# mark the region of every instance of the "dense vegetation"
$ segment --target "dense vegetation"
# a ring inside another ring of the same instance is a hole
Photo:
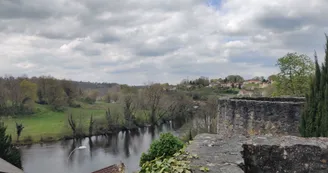
[[[67,80],[59,80],[49,76],[34,77],[30,78],[25,76],[16,78],[11,76],[0,77],[0,118],[8,125],[7,133],[16,137],[15,143],[28,143],[49,141],[68,138],[77,138],[112,133],[121,130],[133,129],[147,125],[154,126],[172,120],[177,124],[182,125],[190,120],[195,116],[216,116],[217,98],[221,96],[237,95],[241,90],[251,90],[254,96],[262,96],[264,90],[268,96],[279,96],[283,95],[302,96],[309,88],[306,84],[313,72],[313,63],[307,56],[288,53],[287,55],[279,59],[277,63],[281,71],[276,75],[270,75],[267,80],[262,76],[253,78],[252,80],[257,82],[246,82],[240,75],[230,75],[224,78],[214,79],[203,77],[192,80],[184,80],[178,85],[151,83],[141,87],[103,83],[78,82]],[[170,135],[161,138],[162,142],[154,142],[149,152],[142,157],[140,165],[148,164],[152,165],[153,161],[160,158],[164,165],[171,164],[180,164],[179,159],[172,156],[184,145]],[[325,85],[322,81],[327,80],[322,76],[327,76],[325,71],[326,65],[319,69],[317,61],[316,75],[320,74],[320,90],[324,90]],[[304,124],[314,129],[313,124],[323,123],[323,115],[321,112],[318,118],[312,123],[308,114]],[[320,91],[314,96],[319,104],[318,97],[324,98],[324,92]],[[271,84],[265,88],[261,87],[263,83]],[[320,110],[325,111],[321,102],[319,106]],[[319,80],[313,80],[317,87]],[[319,128],[325,129],[323,124]],[[308,111],[309,115],[314,111]],[[172,158],[177,160],[173,163]],[[169,143],[166,147],[165,143]]]
[[[143,173],[168,172],[172,172],[189,173],[190,171],[189,161],[184,157],[177,157],[187,153],[184,152],[184,143],[179,139],[170,133],[163,133],[158,140],[153,141],[147,153],[143,153],[140,160],[140,164],[141,170],[138,172]]]
[[[155,159],[155,158],[162,157],[164,158],[171,157],[177,152],[181,149],[182,149],[184,145],[182,141],[170,133],[163,133],[158,140],[153,141],[148,152],[149,153],[143,153],[140,160],[140,166],[141,166],[148,161],[151,161]]]
[[[79,83],[67,80],[60,80],[50,77],[31,78],[23,77],[16,78],[9,76],[0,79],[0,85],[2,89],[1,106],[1,117],[8,127],[7,133],[17,137],[15,142],[25,143],[49,141],[66,138],[79,137],[84,137],[92,135],[111,133],[118,130],[131,129],[147,125],[155,126],[176,118],[177,124],[182,124],[190,119],[194,116],[193,106],[199,104],[194,102],[192,91],[180,90],[171,91],[166,89],[167,84],[157,84],[151,83],[143,87],[138,87],[123,85],[111,85],[111,88],[107,88],[107,92],[102,92],[96,89],[82,89]],[[202,88],[207,93],[211,93],[210,88]],[[207,102],[208,95],[202,101]]]
[[[320,67],[317,57],[315,53],[315,76],[311,79],[310,88],[306,95],[306,103],[303,112],[301,121],[300,132],[302,136],[307,137],[321,137],[319,136],[328,137],[328,106],[327,108],[328,102],[328,38],[326,35],[325,61]]]
[[[141,169],[138,173],[155,173],[162,172],[187,173],[191,173],[192,166],[190,164],[191,159],[198,159],[198,155],[193,155],[189,153],[185,150],[186,147],[189,143],[189,141],[184,144],[181,140],[170,133],[166,133],[161,135],[159,140],[155,140],[151,145],[147,153],[143,153],[140,162]],[[198,169],[202,172],[208,172],[210,169],[202,165]],[[193,167],[194,169],[198,167]]]
[[[17,167],[21,168],[22,167],[21,163],[20,154],[19,150],[14,146],[13,145],[11,140],[11,136],[6,134],[6,128],[3,123],[4,122],[0,122],[0,158],[1,158],[14,165]]]
[[[280,71],[275,78],[276,85],[276,91],[273,95],[280,96],[282,95],[287,96],[305,96],[305,94],[309,89],[309,85],[310,79],[312,76],[314,72],[314,62],[307,56],[303,54],[299,55],[296,53],[289,53],[283,57],[278,59],[277,65],[279,66],[280,70]]]

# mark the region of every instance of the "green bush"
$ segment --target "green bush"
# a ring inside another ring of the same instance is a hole
[[[172,156],[181,149],[182,149],[184,145],[182,141],[178,138],[173,135],[174,134],[168,133],[164,133],[160,136],[159,140],[155,140],[151,145],[149,151],[148,149],[148,153],[143,153],[140,160],[140,166],[142,166],[145,162],[153,160],[158,157],[170,157]]]
[[[155,159],[156,160],[148,161],[144,164],[139,172],[140,173],[156,173],[160,172],[184,173],[191,173],[190,162],[191,161],[179,160],[174,157],[169,157],[171,158],[164,158],[162,161],[162,158],[157,158]]]
[[[181,149],[177,152],[171,157],[158,157],[152,161],[148,161],[143,164],[139,173],[157,173],[161,172],[174,173],[191,173],[191,164],[190,166],[191,159],[198,159],[198,156],[187,152],[185,150],[186,145],[185,147]],[[201,167],[198,169],[202,172],[207,172],[210,170],[209,169],[205,167]]]

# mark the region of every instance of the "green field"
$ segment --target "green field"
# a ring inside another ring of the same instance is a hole
[[[57,140],[65,136],[70,136],[72,133],[70,129],[68,124],[67,119],[68,114],[72,113],[76,118],[80,116],[85,131],[87,131],[89,120],[92,113],[94,119],[100,119],[105,121],[105,113],[108,108],[116,111],[120,108],[120,104],[109,103],[97,102],[93,105],[83,104],[81,108],[67,108],[67,110],[63,112],[54,112],[44,105],[37,105],[37,112],[32,115],[27,115],[14,117],[10,117],[2,118],[2,122],[3,121],[7,127],[7,133],[11,135],[15,143],[16,141],[16,133],[15,122],[23,124],[24,128],[21,134],[20,141],[23,143],[36,142],[40,142],[42,138],[42,140]]]

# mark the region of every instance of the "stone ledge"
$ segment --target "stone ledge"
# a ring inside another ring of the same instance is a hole
[[[191,160],[191,165],[196,167],[205,166],[209,168],[211,173],[241,173],[245,172],[250,173],[260,173],[264,172],[268,173],[285,172],[328,172],[328,138],[303,138],[292,136],[277,137],[271,136],[256,136],[248,137],[237,135],[228,138],[221,135],[211,134],[199,134],[194,139],[191,144],[187,147],[187,151],[193,154],[197,154],[200,158]],[[200,169],[194,168],[193,172],[200,173]]]
[[[218,100],[232,100],[245,101],[262,102],[272,102],[293,103],[304,103],[306,101],[305,98],[306,97],[233,97],[229,98],[222,98]]]

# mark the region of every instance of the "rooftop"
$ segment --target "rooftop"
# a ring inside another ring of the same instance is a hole
[[[9,173],[23,173],[23,171],[22,170],[18,168],[6,161],[1,158],[0,159],[0,172]]]
[[[125,167],[124,163],[120,163],[122,164],[115,164],[104,168],[96,171],[94,172],[91,173],[123,173],[124,171],[124,167]]]

